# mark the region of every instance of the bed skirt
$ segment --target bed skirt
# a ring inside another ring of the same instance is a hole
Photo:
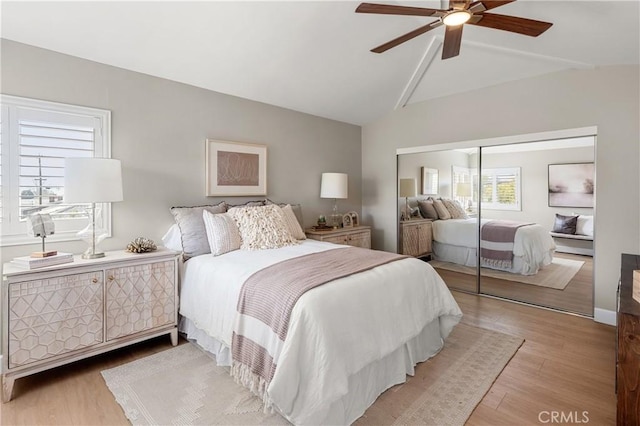
[[[385,357],[366,366],[357,373],[351,376],[348,383],[348,393],[333,403],[327,417],[320,423],[325,424],[350,424],[362,416],[368,407],[372,405],[379,395],[392,386],[406,381],[406,375],[414,375],[416,364],[424,361],[436,355],[442,348],[444,343],[440,333],[440,320],[436,319],[424,327],[421,333]],[[215,356],[216,361],[219,366],[230,366],[232,361],[230,348],[195,326],[193,322],[187,318],[181,317],[179,328],[180,332],[184,333],[188,339],[196,343],[208,352]]]
[[[476,267],[477,263],[477,252],[476,248],[464,247],[440,243],[434,240],[433,245],[433,258],[440,261],[449,262],[470,267]],[[537,259],[534,263],[526,262],[521,256],[513,256],[512,268],[501,268],[488,265],[483,262],[481,266],[486,268],[504,271],[516,274],[527,275],[534,275],[543,267],[550,264],[553,258],[553,249],[543,255],[541,259]]]

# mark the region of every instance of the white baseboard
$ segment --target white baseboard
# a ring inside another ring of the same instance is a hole
[[[615,326],[617,322],[617,315],[615,311],[612,311],[598,308],[594,308],[594,321]]]

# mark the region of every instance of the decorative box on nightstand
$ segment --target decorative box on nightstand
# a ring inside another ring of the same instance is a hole
[[[107,252],[104,258],[86,260],[75,255],[74,262],[30,270],[19,268],[10,263],[5,264],[3,270],[2,296],[3,402],[10,401],[15,379],[164,334],[170,334],[172,344],[177,345],[177,312],[178,304],[177,253],[162,248],[151,253],[135,254],[120,251]]]
[[[307,237],[307,238],[339,244],[370,249],[371,247],[371,228],[368,226],[356,226],[349,228],[343,228],[323,230],[315,230],[311,228],[304,231]]]

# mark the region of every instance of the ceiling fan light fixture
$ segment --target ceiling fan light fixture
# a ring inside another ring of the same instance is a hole
[[[463,24],[467,22],[471,18],[472,14],[466,10],[453,10],[445,15],[441,18],[444,25],[449,26],[458,26]]]

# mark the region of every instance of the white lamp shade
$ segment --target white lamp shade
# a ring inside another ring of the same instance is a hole
[[[471,184],[469,183],[457,183],[456,186],[456,196],[464,197],[468,197],[471,196]]]
[[[344,199],[348,198],[348,175],[344,173],[322,173],[321,184],[321,192],[320,197],[323,198]]]
[[[121,164],[120,160],[100,158],[65,158],[65,174],[64,201],[67,203],[89,203],[112,202],[122,201],[123,197],[121,168]]]
[[[399,197],[416,197],[416,179],[406,178],[401,178],[400,180]]]

